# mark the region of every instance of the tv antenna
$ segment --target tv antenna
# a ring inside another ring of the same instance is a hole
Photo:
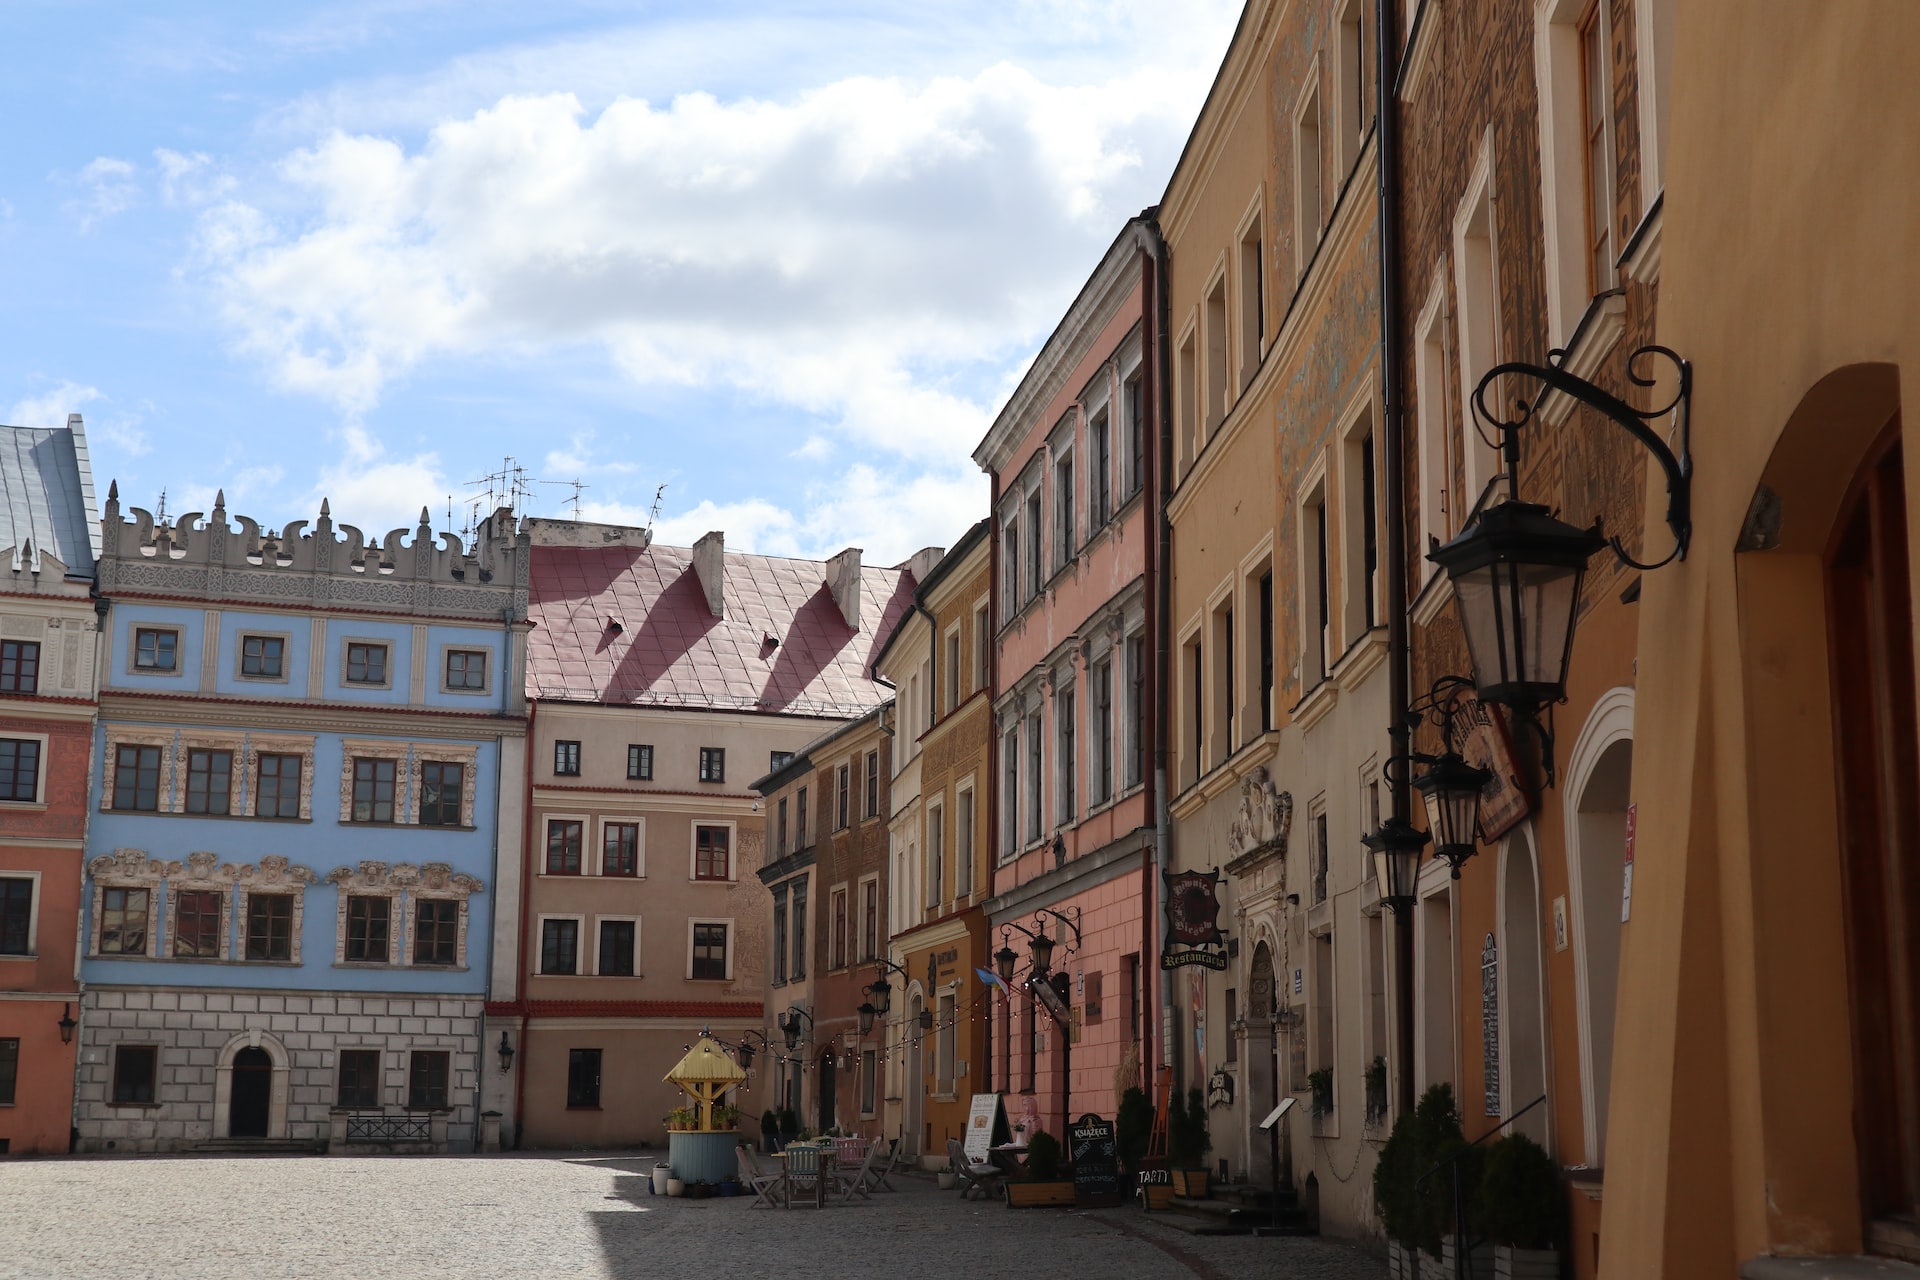
[[[539,480],[534,483],[573,488],[573,494],[570,500],[573,507],[573,519],[578,522],[581,518],[581,494],[584,489],[591,486],[577,478],[569,481],[555,481]]]

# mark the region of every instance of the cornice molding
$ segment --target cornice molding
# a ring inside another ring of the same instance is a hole
[[[228,698],[191,694],[132,693],[104,690],[99,705],[99,717],[122,723],[224,727],[253,723],[266,724],[275,730],[423,737],[480,738],[526,736],[526,717],[405,707]]]

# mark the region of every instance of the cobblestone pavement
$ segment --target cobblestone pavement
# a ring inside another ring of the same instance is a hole
[[[1335,1241],[1189,1237],[1131,1208],[1091,1212],[1009,1209],[936,1191],[930,1178],[895,1175],[902,1192],[820,1212],[751,1210],[748,1197],[691,1201],[649,1195],[651,1156],[527,1155],[445,1158],[71,1158],[0,1162],[0,1277],[198,1280],[394,1280],[414,1277],[696,1280],[798,1274],[921,1280],[1070,1276],[1112,1280],[1172,1280],[1280,1277],[1290,1280],[1382,1280],[1385,1264]]]

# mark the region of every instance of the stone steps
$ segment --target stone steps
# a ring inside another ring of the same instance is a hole
[[[1293,1197],[1286,1197],[1278,1213],[1266,1205],[1249,1206],[1241,1202],[1246,1196],[1216,1196],[1204,1199],[1176,1197],[1171,1202],[1172,1212],[1158,1219],[1165,1224],[1189,1234],[1207,1236],[1256,1234],[1263,1235],[1311,1236],[1317,1234],[1307,1214],[1299,1208]]]
[[[325,1144],[317,1141],[303,1140],[253,1138],[224,1138],[203,1140],[193,1145],[192,1151],[203,1154],[310,1155],[324,1152]]]

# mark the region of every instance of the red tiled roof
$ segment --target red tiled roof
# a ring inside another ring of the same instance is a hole
[[[536,625],[529,639],[527,690],[531,698],[845,718],[862,714],[892,693],[868,677],[867,666],[881,641],[912,605],[915,580],[903,569],[862,568],[861,630],[847,626],[826,584],[827,565],[822,562],[726,552],[723,620],[711,616],[689,549],[655,545],[648,548],[539,546],[532,548],[529,616]],[[608,627],[608,618],[618,619],[620,632]]]

